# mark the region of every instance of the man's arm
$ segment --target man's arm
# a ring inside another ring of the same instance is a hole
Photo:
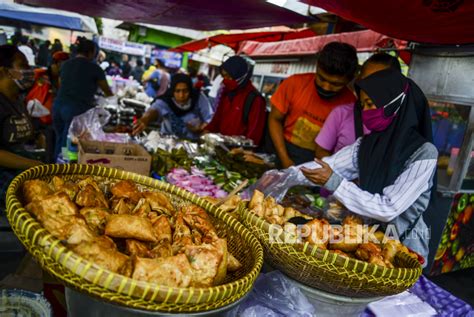
[[[106,80],[100,80],[99,79],[98,84],[100,88],[104,93],[104,94],[106,97],[110,97],[114,95],[113,94]]]
[[[317,143],[316,144],[315,157],[319,159],[321,159],[325,157],[331,156],[333,154],[332,152],[327,150],[322,147]]]
[[[282,168],[287,168],[294,165],[294,162],[290,158],[287,151],[284,138],[283,130],[283,126],[285,115],[279,111],[276,107],[272,106],[270,114],[268,120],[269,132],[278,156],[282,164]]]
[[[43,164],[43,163],[39,161],[26,158],[5,150],[0,150],[0,166],[7,168],[16,169],[27,169],[34,166]]]

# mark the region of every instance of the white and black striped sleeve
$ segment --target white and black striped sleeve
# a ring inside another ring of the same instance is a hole
[[[424,159],[412,162],[396,180],[393,185],[385,187],[382,194],[373,194],[363,190],[354,183],[342,178],[334,192],[334,196],[348,208],[352,212],[384,222],[388,222],[392,220],[409,208],[423,193],[430,189],[431,179],[436,168],[437,159]]]
[[[345,147],[333,155],[329,157],[324,158],[323,160],[330,165],[333,171],[345,179],[349,180],[353,180],[358,178],[358,162],[357,164],[358,153],[361,141],[360,137],[356,142],[351,145]]]

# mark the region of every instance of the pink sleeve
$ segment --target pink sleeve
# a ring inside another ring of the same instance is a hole
[[[316,144],[317,144],[325,150],[333,152],[337,144],[338,134],[338,127],[340,126],[341,114],[340,109],[343,107],[335,107],[331,112],[325,122],[323,126],[317,136],[315,140]]]

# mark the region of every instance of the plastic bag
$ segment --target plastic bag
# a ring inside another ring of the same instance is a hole
[[[297,185],[315,186],[315,184],[306,179],[300,170],[301,165],[299,166],[293,166],[287,169],[281,170],[270,170],[264,173],[260,179],[243,193],[243,199],[249,199],[252,195],[254,190],[259,190],[266,196],[272,196],[277,202],[281,202],[290,188]]]
[[[295,285],[279,271],[273,271],[266,274],[261,273],[255,284],[253,289],[245,301],[237,307],[225,315],[227,317],[235,317],[239,316],[254,317],[259,317],[263,316],[270,317],[282,317],[286,316],[293,317],[308,317],[313,316],[315,309],[298,287]]]
[[[33,99],[28,101],[27,106],[27,110],[31,117],[38,118],[39,118],[50,115],[50,110],[43,106],[41,102],[37,99]]]
[[[106,135],[102,128],[109,120],[111,116],[109,112],[104,109],[100,107],[95,107],[80,115],[73,118],[68,132],[72,142],[77,143],[80,138],[88,140],[105,141]]]

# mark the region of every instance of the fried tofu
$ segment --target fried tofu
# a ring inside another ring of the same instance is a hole
[[[123,215],[112,215],[108,217],[107,222],[105,229],[105,234],[112,237],[119,238],[123,238],[134,239],[147,242],[158,242],[151,223],[148,219],[137,216],[121,214]]]
[[[175,210],[168,197],[165,195],[159,192],[143,192],[142,195],[147,201],[149,203],[152,210],[161,212],[170,215],[174,214]]]
[[[72,249],[74,252],[88,260],[106,269],[116,273],[119,273],[126,264],[127,266],[128,257],[124,254],[119,252],[115,249],[111,247],[107,244],[103,238],[99,237],[99,239],[91,241],[84,242],[77,245]]]
[[[104,232],[106,221],[107,223],[107,218],[110,214],[106,208],[88,207],[83,208],[78,212],[82,215],[89,226],[95,233],[100,234]]]
[[[76,204],[82,207],[90,207],[109,208],[108,203],[102,191],[98,190],[91,184],[87,184],[83,187],[82,187],[76,197]]]
[[[25,205],[30,203],[36,200],[41,200],[50,195],[53,194],[53,191],[49,185],[45,181],[39,180],[26,180],[22,188],[23,192],[23,196]]]
[[[141,280],[160,285],[172,287],[189,287],[191,284],[193,275],[191,266],[185,254],[179,254],[175,256],[154,259],[150,259],[137,257],[134,258],[134,268],[132,276],[133,279]]]
[[[116,184],[111,187],[111,192],[115,198],[126,198],[130,200],[132,202],[136,204],[142,198],[142,194],[135,183],[129,180],[123,180],[116,183]]]

